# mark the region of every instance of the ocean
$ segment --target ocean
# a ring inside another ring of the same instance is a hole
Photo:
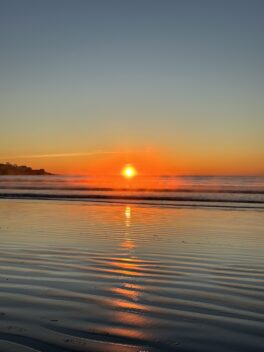
[[[99,178],[68,176],[21,177],[1,176],[0,181],[0,351],[7,352],[227,352],[264,352],[264,346],[264,177],[139,177],[131,182],[120,178]]]
[[[206,206],[251,207],[262,208],[264,203],[264,177],[258,176],[235,176],[162,176],[157,177],[143,176],[139,176],[131,180],[127,180],[119,176],[104,177],[74,176],[0,176],[0,198],[7,198],[52,199],[82,200],[112,202],[127,202],[146,203],[188,206],[202,205]]]

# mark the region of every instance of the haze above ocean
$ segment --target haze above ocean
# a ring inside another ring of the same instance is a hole
[[[131,180],[127,180],[120,176],[99,177],[91,176],[1,176],[0,179],[0,198],[65,199],[72,200],[76,199],[104,201],[107,202],[122,202],[129,201],[142,203],[146,202],[155,204],[182,205],[230,206],[235,207],[264,207],[264,176],[151,176],[138,176]]]

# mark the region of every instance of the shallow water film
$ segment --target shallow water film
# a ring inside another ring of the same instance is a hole
[[[264,350],[264,231],[263,209],[235,209],[165,207],[134,204],[102,204],[78,201],[32,200],[14,200],[0,199],[0,351],[42,352],[83,351],[109,352],[194,351],[219,351],[259,352]]]

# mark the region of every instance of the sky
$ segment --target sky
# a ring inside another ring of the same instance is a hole
[[[0,162],[9,162],[47,169],[52,172],[67,173],[113,172],[124,163],[133,163],[143,173],[204,174],[264,174],[264,2],[260,0],[130,0],[0,0]]]

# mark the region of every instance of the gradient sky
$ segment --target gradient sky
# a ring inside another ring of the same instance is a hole
[[[173,173],[196,174],[264,174],[264,0],[183,0],[179,1],[159,0],[0,0],[0,162],[7,161],[38,167],[43,167],[54,172],[88,172],[96,165],[116,165],[126,162],[140,163],[140,167],[154,159],[152,166],[162,173],[166,169]]]

